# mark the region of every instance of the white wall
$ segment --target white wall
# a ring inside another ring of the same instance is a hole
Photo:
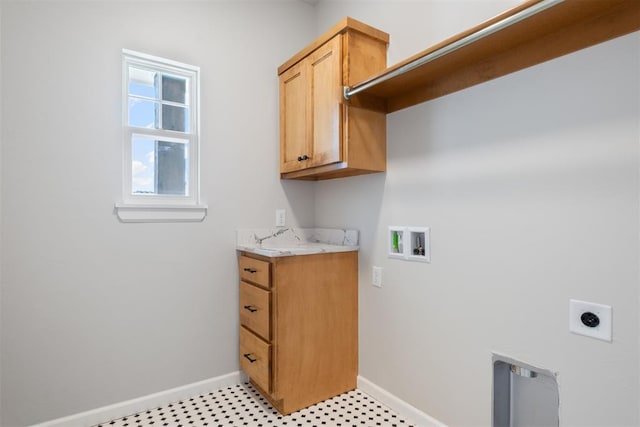
[[[19,426],[84,411],[238,370],[237,353],[237,277],[234,244],[236,227],[272,226],[275,208],[287,208],[289,224],[309,226],[314,222],[313,190],[310,183],[282,182],[278,179],[278,89],[276,68],[312,37],[313,7],[300,2],[115,2],[5,1],[2,7],[2,208],[2,246],[11,249],[2,253],[2,426]],[[121,190],[121,48],[132,49],[200,66],[202,73],[202,195],[210,210],[204,223],[156,224],[120,224],[112,210]]]
[[[639,424],[639,213],[639,84],[640,36],[636,33],[388,116],[388,173],[318,183],[316,190],[316,222],[318,226],[352,226],[361,229],[360,276],[360,374],[450,426],[491,425],[491,354],[493,350],[559,373],[562,426],[630,426]],[[454,2],[352,2],[319,2],[318,29],[327,28],[346,14],[391,33],[390,65],[512,6],[513,2],[458,1]],[[568,302],[571,297],[613,305],[614,319],[612,344],[568,333]],[[410,263],[386,258],[387,225],[431,226],[432,264]],[[383,266],[383,289],[375,289],[370,285],[372,265]]]

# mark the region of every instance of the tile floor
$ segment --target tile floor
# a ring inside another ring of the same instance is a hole
[[[296,426],[303,427],[340,426],[377,427],[412,426],[410,421],[399,416],[383,405],[359,390],[349,392],[286,416],[281,416],[248,382],[223,389],[129,416],[99,424],[93,427],[148,427],[163,426],[180,427],[203,426],[228,427],[242,426],[259,427],[287,427]]]

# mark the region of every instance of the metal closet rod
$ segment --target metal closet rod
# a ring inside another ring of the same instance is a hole
[[[461,39],[440,48],[428,54],[398,68],[387,74],[382,75],[351,90],[348,86],[344,86],[344,98],[348,100],[352,96],[357,94],[369,88],[421,66],[490,35],[556,5],[566,0],[543,0],[517,13],[479,30]]]

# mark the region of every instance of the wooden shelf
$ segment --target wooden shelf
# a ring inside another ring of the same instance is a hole
[[[565,0],[509,26],[404,73],[390,78],[351,96],[348,101],[352,104],[389,112],[393,112],[485,82],[490,80],[629,33],[640,30],[640,0]],[[530,0],[492,19],[429,48],[410,58],[389,68],[383,72],[349,88],[353,90],[390,73],[416,60],[446,47],[535,5],[543,0]]]

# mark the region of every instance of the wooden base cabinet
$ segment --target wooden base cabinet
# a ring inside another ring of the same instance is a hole
[[[286,415],[340,394],[355,389],[358,369],[358,314],[357,275],[358,269],[357,252],[345,252],[270,258],[242,252],[239,257],[240,277],[240,364],[255,386],[279,412]]]
[[[278,68],[280,91],[280,166],[281,178],[317,180],[386,171],[386,114],[383,107],[351,103],[343,98],[343,88],[385,69],[388,34],[350,18],[346,18]]]

